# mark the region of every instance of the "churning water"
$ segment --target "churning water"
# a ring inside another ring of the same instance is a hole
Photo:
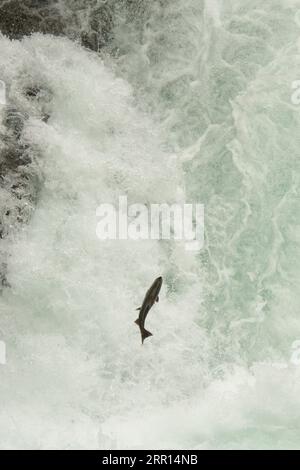
[[[300,1],[276,0],[161,0],[125,2],[114,0],[112,33],[99,53],[84,48],[75,40],[37,33],[18,41],[0,37],[0,79],[7,85],[7,106],[14,106],[24,118],[21,144],[31,156],[31,164],[15,185],[20,166],[7,173],[0,188],[1,222],[10,228],[2,241],[1,252],[5,254],[6,274],[0,302],[0,339],[6,343],[6,365],[0,365],[0,442],[2,448],[87,448],[110,449],[143,448],[205,449],[216,448],[300,448],[300,368],[296,341],[300,340],[300,204],[299,195],[300,109],[292,99],[293,83],[300,78]],[[116,203],[124,193],[131,202],[145,203],[186,201],[205,204],[205,247],[198,253],[185,251],[178,243],[154,241],[99,241],[96,235],[96,210],[100,203]],[[149,315],[148,326],[154,335],[141,347],[135,309],[139,306],[147,288],[159,274],[165,279],[160,301]],[[44,91],[39,99],[28,98],[30,86]],[[5,136],[5,107],[1,106],[2,132]],[[15,230],[21,216],[28,222]],[[69,2],[59,2],[62,10]]]

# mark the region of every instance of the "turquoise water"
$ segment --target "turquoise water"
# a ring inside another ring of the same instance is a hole
[[[297,107],[292,105],[291,88],[299,73],[299,26],[297,22],[297,2],[194,2],[154,2],[144,13],[143,20],[123,16],[115,38],[118,52],[118,66],[133,85],[138,98],[155,114],[163,130],[166,143],[181,157],[187,194],[191,200],[204,202],[206,209],[206,248],[199,257],[200,275],[205,286],[204,299],[199,322],[217,333],[216,346],[232,360],[239,354],[246,360],[263,360],[267,357],[279,358],[285,354],[299,327],[298,316],[299,295],[297,285],[299,270],[299,226],[296,215],[299,211],[299,139],[298,135],[299,115]]]
[[[4,290],[0,299],[1,335],[7,347],[7,364],[0,366],[1,425],[0,436],[1,448],[91,448],[110,449],[143,448],[233,449],[299,448],[300,388],[300,366],[294,356],[300,336],[299,176],[300,108],[293,101],[293,82],[300,79],[300,23],[297,19],[300,1],[155,0],[151,2],[115,2],[113,35],[99,56],[69,40],[36,34],[19,42],[1,38],[0,68],[3,80],[9,84],[9,99],[30,115],[22,139],[42,151],[38,166],[43,169],[44,181],[37,207],[28,225],[4,242],[9,255],[8,278],[11,288]],[[177,244],[152,241],[99,241],[96,236],[96,209],[101,202],[116,202],[120,194],[127,194],[130,201],[144,203],[173,202],[183,195],[186,201],[205,204],[205,247],[198,253],[188,253]],[[153,279],[162,273],[165,281],[159,305],[149,315],[149,328],[154,336],[141,348],[135,321],[135,310]],[[21,90],[30,82],[42,82],[52,91],[51,116],[47,123],[41,121]],[[0,199],[13,208],[15,202],[1,189]]]

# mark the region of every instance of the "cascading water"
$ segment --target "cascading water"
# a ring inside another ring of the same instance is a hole
[[[149,448],[299,448],[300,368],[292,358],[294,342],[300,339],[299,256],[299,109],[292,101],[292,83],[299,78],[300,54],[298,47],[300,29],[295,18],[300,1],[189,0],[92,2],[90,6],[68,0],[51,3],[60,16],[62,37],[54,37],[47,26],[35,26],[36,33],[17,41],[1,36],[0,79],[7,84],[7,106],[2,108],[2,183],[0,187],[2,237],[0,257],[5,255],[5,278],[0,299],[0,339],[6,343],[6,365],[0,365],[0,448],[96,448],[100,449]],[[100,203],[117,203],[119,195],[127,195],[129,201],[147,204],[183,200],[205,204],[205,246],[200,253],[187,252],[175,243],[163,241],[100,241],[96,235],[96,210]],[[141,348],[138,330],[133,322],[146,289],[158,274],[166,279],[159,303],[149,317],[149,328],[155,335]]]

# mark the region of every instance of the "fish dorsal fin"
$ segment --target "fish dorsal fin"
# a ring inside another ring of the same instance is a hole
[[[138,317],[135,321],[135,323],[139,326],[140,325],[140,321]]]

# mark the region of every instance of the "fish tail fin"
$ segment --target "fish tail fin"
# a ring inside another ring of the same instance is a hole
[[[142,332],[142,344],[146,338],[152,336],[153,336],[151,332],[150,332],[145,329],[143,329]]]

